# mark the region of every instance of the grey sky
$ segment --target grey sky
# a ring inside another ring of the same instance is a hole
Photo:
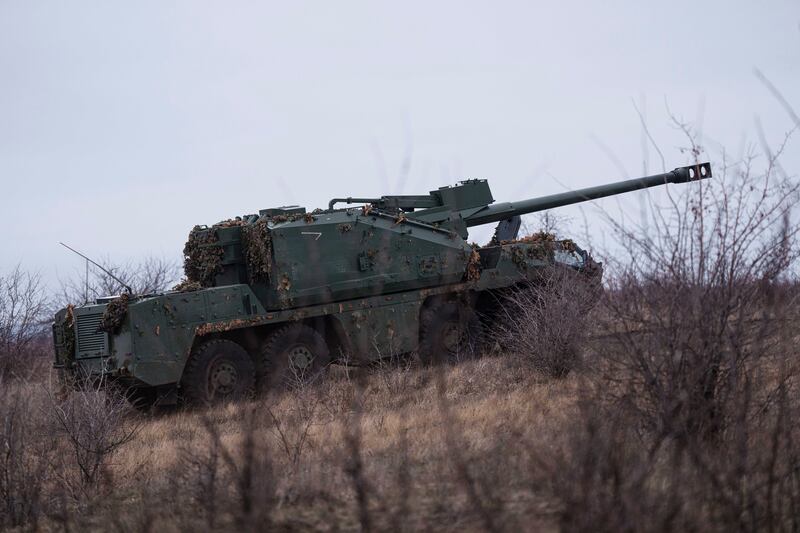
[[[643,171],[642,133],[633,102],[641,106],[670,169],[685,162],[676,149],[682,138],[668,123],[665,98],[674,113],[702,124],[703,142],[715,159],[719,145],[738,156],[749,141],[757,144],[756,115],[770,143],[778,143],[793,123],[752,72],[757,66],[800,111],[800,1],[544,2],[49,2],[0,0],[0,222],[4,228],[0,271],[18,262],[40,271],[51,284],[82,263],[56,244],[60,239],[90,254],[124,261],[149,254],[177,258],[190,227],[290,202],[320,208],[331,196],[421,192],[468,177],[488,177],[496,200],[505,201],[586,186],[624,177],[595,139],[610,148],[632,177]],[[795,175],[800,167],[800,144],[794,143],[784,164]],[[410,176],[404,187],[399,178],[406,154],[411,154]],[[660,171],[661,161],[650,147],[649,170]]]

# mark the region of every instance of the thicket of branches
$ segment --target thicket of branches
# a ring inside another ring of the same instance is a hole
[[[592,342],[591,367],[580,403],[580,414],[565,437],[564,454],[553,461],[561,473],[553,478],[555,492],[565,505],[561,520],[566,529],[601,530],[682,530],[795,531],[800,525],[799,365],[794,335],[798,318],[797,263],[798,218],[795,210],[800,189],[797,179],[785,176],[777,163],[783,151],[783,145],[776,152],[732,162],[724,155],[714,169],[715,178],[670,193],[666,205],[650,205],[651,218],[646,226],[627,227],[608,219],[619,246],[610,260],[604,297],[594,316],[598,342]],[[702,150],[692,143],[687,152],[699,158]]]
[[[30,366],[25,363],[42,351],[46,351],[47,341],[42,339],[42,334],[46,330],[43,322],[47,308],[46,291],[39,276],[25,271],[18,265],[6,275],[0,275],[0,380],[25,375]]]
[[[88,273],[76,272],[73,276],[61,281],[58,293],[59,307],[70,303],[78,305],[90,302],[100,297],[115,296],[127,291],[122,282],[130,287],[134,294],[141,295],[162,292],[171,288],[181,276],[181,269],[178,262],[156,257],[148,257],[141,261],[122,264],[115,264],[108,260],[99,262],[106,271],[88,264]]]

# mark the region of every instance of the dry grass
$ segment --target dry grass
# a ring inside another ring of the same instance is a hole
[[[347,468],[354,454],[348,436],[356,425],[361,429],[358,448],[372,525],[377,528],[434,529],[446,530],[480,527],[481,523],[459,476],[456,455],[468,463],[470,474],[486,493],[479,496],[485,506],[498,499],[507,510],[502,513],[502,530],[513,524],[537,524],[546,530],[555,526],[547,499],[531,485],[530,459],[521,444],[548,440],[574,408],[579,377],[554,382],[522,370],[506,358],[488,358],[451,367],[435,369],[381,369],[356,378],[341,370],[317,388],[201,411],[181,411],[147,419],[134,442],[112,460],[117,479],[140,479],[152,489],[168,491],[174,479],[185,473],[187,456],[196,458],[209,451],[210,427],[218,433],[221,446],[241,461],[245,439],[254,438],[260,453],[269,457],[275,501],[271,519],[277,524],[316,529],[358,528],[360,521],[354,481]],[[287,451],[306,433],[299,461]],[[246,420],[254,412],[256,422],[250,436]],[[168,524],[174,515],[168,504],[163,510]],[[215,518],[218,525],[225,525],[225,516]]]

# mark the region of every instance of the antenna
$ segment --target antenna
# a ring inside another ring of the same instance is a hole
[[[85,255],[62,242],[58,242],[63,246],[86,260],[94,265],[99,268],[108,275],[123,286],[129,294],[133,293],[131,287],[104,267],[102,266]],[[87,279],[88,277],[88,271],[87,273]]]

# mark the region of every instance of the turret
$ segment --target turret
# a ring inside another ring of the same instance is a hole
[[[351,203],[372,203],[376,208],[402,211],[408,218],[439,225],[456,231],[466,238],[467,234],[466,228],[494,222],[505,221],[521,215],[671,183],[675,184],[691,182],[712,177],[710,163],[700,164],[677,168],[670,172],[643,177],[536,198],[514,202],[495,203],[486,180],[467,180],[455,186],[440,188],[422,196],[416,195],[385,196],[378,198],[337,198],[330,201],[329,208],[340,202]]]
[[[466,180],[454,186],[442,187],[424,195],[385,196],[378,198],[340,198],[332,200],[327,211],[317,210],[310,212],[296,206],[269,209],[206,227],[194,227],[184,250],[186,279],[195,286],[208,287],[248,284],[267,308],[312,304],[461,282],[474,251],[467,241],[469,227],[500,221],[493,242],[497,244],[516,239],[520,224],[520,215],[669,183],[684,183],[711,177],[710,164],[704,163],[656,175],[521,201],[495,203],[486,180]],[[363,208],[333,209],[338,202],[367,204]]]

